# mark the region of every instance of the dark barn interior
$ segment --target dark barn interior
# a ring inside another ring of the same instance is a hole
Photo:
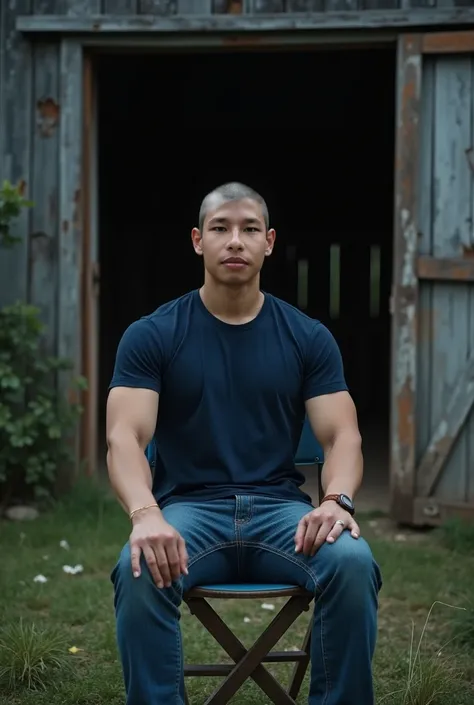
[[[101,276],[100,321],[100,370],[99,417],[103,423],[107,390],[119,338],[130,322],[202,283],[202,263],[191,248],[190,231],[196,223],[201,198],[214,187],[231,179],[246,182],[265,196],[277,237],[274,253],[264,266],[262,288],[298,306],[330,327],[342,348],[347,378],[358,409],[365,444],[365,457],[372,450],[378,470],[387,482],[390,342],[389,302],[392,272],[395,81],[395,51],[384,49],[306,52],[105,55],[98,58],[99,130],[99,219]]]

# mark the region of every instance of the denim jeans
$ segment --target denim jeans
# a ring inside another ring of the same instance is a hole
[[[179,618],[183,591],[198,585],[243,582],[296,584],[314,593],[316,599],[312,635],[309,705],[374,705],[371,663],[376,641],[378,594],[381,584],[380,571],[365,540],[352,538],[348,531],[344,531],[334,544],[325,543],[312,558],[295,553],[294,537],[298,522],[313,507],[304,502],[282,500],[259,496],[237,496],[231,499],[171,504],[163,509],[165,518],[185,538],[189,559],[189,575],[162,589],[156,588],[142,556],[143,571],[139,579],[132,576],[129,544],[125,546],[111,575],[114,586],[118,649],[121,659],[128,705],[184,705],[183,659]]]

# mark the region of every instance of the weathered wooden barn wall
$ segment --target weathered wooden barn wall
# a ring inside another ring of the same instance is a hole
[[[395,39],[396,33],[472,27],[474,0],[181,0],[10,0],[0,3],[0,178],[23,183],[26,195],[36,203],[32,210],[24,214],[16,226],[24,241],[11,251],[0,251],[0,306],[21,297],[40,306],[47,329],[46,342],[49,350],[75,359],[78,372],[82,364],[82,293],[84,224],[82,220],[83,113],[82,96],[83,69],[81,35],[93,37],[96,44],[112,39],[116,42],[148,35],[149,40],[194,31],[194,37],[236,31],[238,40],[245,45],[245,32],[313,32],[344,30],[344,36],[358,31],[389,30]],[[403,198],[403,174],[399,181],[397,238],[404,239],[395,273],[394,349],[398,371],[393,380],[392,437],[392,468],[395,490],[394,517],[438,522],[441,507],[455,505],[474,513],[474,418],[470,410],[474,396],[472,346],[474,342],[473,189],[474,42],[468,31],[451,49],[407,56],[404,71],[411,81],[404,85],[402,70],[399,94],[407,101],[404,157],[413,173],[416,165],[422,165],[418,191]]]
[[[471,408],[474,398],[473,364],[470,356],[474,354],[474,282],[446,278],[442,280],[421,279],[419,286],[419,317],[417,400],[417,448],[418,462],[416,494],[422,498],[429,496],[432,500],[423,505],[436,516],[436,502],[448,498],[450,503],[468,504],[474,508],[474,415]],[[469,265],[474,255],[474,163],[472,156],[474,141],[474,56],[466,54],[428,57],[424,61],[422,93],[421,168],[419,194],[419,253],[439,259],[458,260]]]

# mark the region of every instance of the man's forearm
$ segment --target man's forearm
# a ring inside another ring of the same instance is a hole
[[[119,439],[108,439],[107,465],[111,486],[118,498],[127,513],[139,508],[155,503],[156,501],[152,493],[152,478],[149,465],[144,453],[133,434],[123,436]]]
[[[329,450],[325,459],[322,476],[323,494],[346,494],[353,499],[362,483],[363,469],[363,459],[360,436],[351,432],[339,434]]]

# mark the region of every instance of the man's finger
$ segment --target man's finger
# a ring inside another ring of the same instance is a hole
[[[319,548],[323,545],[328,535],[332,528],[332,521],[325,520],[320,526],[315,538],[311,547],[311,551],[310,555],[314,556]]]
[[[300,552],[303,546],[304,539],[308,522],[306,515],[300,521],[298,524],[297,530],[295,534],[295,552]]]
[[[188,575],[188,556],[186,547],[184,539],[179,535],[178,544],[178,550],[180,565],[181,574]]]
[[[140,563],[141,551],[140,547],[136,546],[137,547],[132,547],[131,552],[131,563],[132,571],[134,578],[138,578],[141,573],[141,568]]]
[[[157,566],[159,571],[161,575],[162,580],[165,587],[169,587],[171,584],[171,578],[170,569],[168,563],[168,559],[164,548],[161,544],[154,547],[154,552],[156,556]]]
[[[179,579],[181,574],[180,557],[178,551],[178,544],[177,540],[173,540],[171,544],[166,547],[166,554],[169,571],[170,576],[171,580],[175,581]],[[165,587],[171,586],[165,582]]]
[[[341,520],[337,520],[331,528],[327,536],[326,541],[329,543],[334,543],[344,530],[346,527],[345,523],[341,523]]]
[[[349,529],[353,538],[357,539],[360,537],[361,533],[360,529],[357,523],[353,520],[351,520],[347,528]]]
[[[308,523],[307,529],[305,535],[303,545],[303,554],[307,556],[311,555],[314,543],[322,523],[320,518],[313,517]]]
[[[153,579],[158,588],[163,588],[163,579],[157,563],[157,558],[153,549],[151,546],[147,545],[143,547],[143,554],[147,563],[149,569]]]

